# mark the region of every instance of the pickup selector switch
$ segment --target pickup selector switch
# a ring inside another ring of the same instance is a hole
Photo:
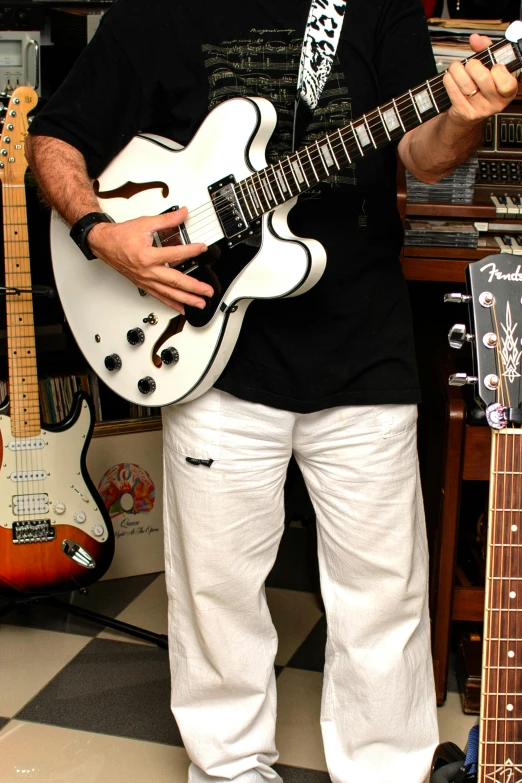
[[[138,388],[141,393],[145,395],[149,394],[155,391],[156,387],[156,383],[152,377],[147,376],[138,381]]]
[[[121,357],[117,354],[111,354],[113,355],[106,356],[104,362],[106,369],[111,372],[115,371],[120,370],[122,366],[122,362]]]
[[[127,338],[128,342],[132,345],[138,345],[143,343],[145,338],[144,332],[141,328],[137,327],[132,329],[127,332]]]
[[[161,359],[163,364],[167,365],[176,364],[179,360],[179,352],[173,347],[169,347],[162,350],[161,355]]]

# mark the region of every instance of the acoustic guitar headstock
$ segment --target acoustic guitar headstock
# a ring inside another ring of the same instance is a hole
[[[0,138],[0,180],[3,185],[23,185],[27,164],[25,153],[25,144],[28,133],[29,121],[28,114],[34,110],[38,102],[38,96],[32,88],[27,86],[20,86],[15,89],[10,96],[8,106],[3,108],[4,121]]]
[[[449,334],[450,345],[458,349],[466,342],[473,343],[473,377],[459,372],[450,377],[450,385],[476,384],[476,398],[485,409],[489,425],[494,429],[502,429],[510,424],[522,424],[522,266],[518,257],[507,254],[497,254],[470,264],[467,269],[468,295],[456,294],[446,294],[445,301],[468,303],[473,333],[468,333],[465,324],[459,323],[454,325]]]

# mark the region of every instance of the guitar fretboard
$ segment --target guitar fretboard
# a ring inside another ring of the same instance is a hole
[[[252,222],[262,215],[321,182],[355,160],[400,138],[407,132],[448,109],[451,103],[443,83],[443,73],[397,97],[358,119],[312,143],[245,179],[235,185],[236,194],[247,222]],[[522,67],[521,55],[517,45],[506,41],[502,41],[468,59],[479,59],[488,69],[501,62],[512,72]]]
[[[479,783],[516,783],[522,779],[522,511],[522,430],[509,428],[493,434],[488,541],[482,696],[481,713]]]
[[[19,293],[7,293],[6,298],[10,413],[12,436],[28,438],[41,432],[32,295],[31,290],[23,291]],[[25,191],[24,185],[10,185],[4,183],[2,190],[5,264],[5,285],[12,290],[31,289],[31,281]]]

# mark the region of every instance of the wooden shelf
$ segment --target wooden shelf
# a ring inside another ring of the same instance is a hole
[[[94,430],[93,437],[103,437],[126,434],[154,431],[162,429],[162,422],[161,417],[153,417],[149,418],[144,418],[117,420],[96,423]]]
[[[447,217],[456,220],[467,218],[473,218],[479,220],[499,220],[495,208],[493,204],[473,204],[469,205],[463,204],[411,203],[406,203],[406,215],[419,216],[427,216],[431,218]]]
[[[454,592],[452,614],[452,620],[456,621],[475,622],[483,622],[484,618],[485,592],[483,587],[468,587],[456,586]]]
[[[412,257],[402,255],[401,262],[404,274],[407,280],[418,281],[465,282],[466,269],[471,260],[459,259],[453,259],[449,260],[444,258]]]

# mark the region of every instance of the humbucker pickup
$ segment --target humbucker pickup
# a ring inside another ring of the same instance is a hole
[[[247,221],[243,212],[235,187],[236,181],[234,175],[228,175],[208,188],[217,216],[229,247],[232,247],[242,242],[249,236],[253,235],[254,231]]]
[[[56,537],[56,531],[51,525],[50,520],[39,520],[35,521],[14,522],[12,528],[13,544],[24,544],[39,543],[53,541]]]
[[[48,494],[41,493],[43,494],[37,494],[17,495],[13,496],[13,514],[16,516],[22,516],[36,514],[49,514],[49,498]]]

